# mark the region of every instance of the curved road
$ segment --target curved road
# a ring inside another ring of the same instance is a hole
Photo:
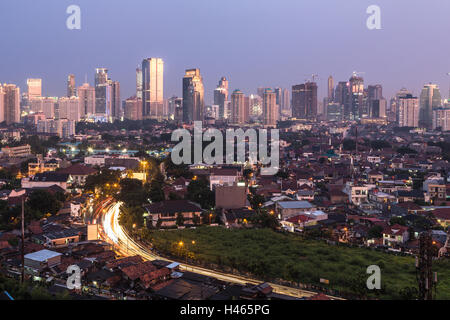
[[[106,202],[106,207],[102,207],[98,212],[101,217],[101,228],[99,228],[100,236],[103,240],[113,244],[115,250],[124,256],[138,255],[147,260],[163,260],[175,262],[155,254],[149,249],[137,242],[131,237],[127,233],[119,224],[120,209],[121,203],[112,203]],[[232,283],[243,284],[249,283],[254,284],[259,284],[262,282],[257,280],[207,269],[195,266],[180,264],[181,269],[216,278],[220,280]],[[317,293],[270,283],[269,283],[276,293],[292,296],[299,298],[312,296]],[[333,299],[340,299],[333,297],[329,297]]]

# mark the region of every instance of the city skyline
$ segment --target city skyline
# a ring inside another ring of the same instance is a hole
[[[205,92],[205,104],[212,104],[214,90],[220,77],[225,76],[230,82],[230,91],[239,89],[246,94],[254,93],[257,87],[289,88],[306,80],[309,74],[318,74],[319,102],[327,95],[327,79],[330,74],[337,81],[348,81],[353,70],[364,71],[365,84],[382,83],[387,100],[404,86],[418,96],[424,83],[438,83],[443,91],[443,97],[447,98],[450,79],[446,74],[450,68],[445,62],[446,44],[440,39],[446,26],[445,8],[450,5],[431,1],[425,6],[402,1],[393,4],[386,1],[378,1],[382,11],[382,30],[368,30],[365,26],[367,1],[350,1],[345,4],[329,1],[326,5],[281,1],[269,11],[268,2],[247,1],[237,8],[235,0],[220,4],[221,12],[210,10],[219,3],[190,7],[180,1],[179,6],[170,6],[173,12],[169,11],[168,5],[157,1],[147,4],[133,2],[126,8],[113,3],[99,1],[94,4],[82,0],[78,4],[82,11],[82,30],[69,30],[64,26],[67,3],[63,2],[43,11],[45,6],[26,1],[27,6],[20,6],[15,3],[2,3],[0,7],[10,13],[0,25],[17,26],[2,41],[12,51],[0,63],[3,83],[15,83],[24,91],[27,78],[43,78],[43,93],[47,96],[64,96],[67,74],[74,74],[79,81],[87,75],[91,85],[93,69],[104,66],[109,69],[112,77],[121,83],[122,97],[133,96],[135,87],[135,69],[145,57],[161,57],[165,62],[165,98],[182,95],[180,80],[187,68],[199,68],[204,78]],[[147,7],[161,11],[162,17],[170,12],[176,22],[169,26],[161,17],[149,22],[145,26],[157,30],[147,41],[135,41],[141,33],[130,34],[129,30],[142,25],[139,19]],[[127,34],[122,46],[99,45],[98,40]],[[24,50],[13,41],[25,34],[29,35],[29,45],[35,50]],[[121,19],[127,23],[114,19],[120,13],[127,17],[135,13],[137,19]],[[200,21],[185,27],[186,18],[193,15]],[[208,27],[198,31],[195,37],[188,36],[202,24],[202,18]],[[227,27],[215,21],[225,21],[232,17],[235,22]],[[238,52],[225,41],[232,39],[240,46]],[[420,53],[431,45],[434,55]],[[269,41],[266,46],[261,38],[262,32]],[[267,21],[263,29],[260,19],[263,15]],[[21,60],[21,64],[10,62],[12,58]],[[403,24],[395,24],[401,14]],[[81,51],[82,42],[90,49]],[[102,24],[113,21],[106,30]],[[223,36],[220,40],[212,36],[219,33]],[[346,37],[336,37],[335,33],[346,34]],[[329,28],[319,26],[325,20]],[[35,17],[46,16],[45,22]],[[414,55],[407,47],[414,46]],[[250,21],[244,20],[251,12]],[[296,14],[299,21],[292,21]]]

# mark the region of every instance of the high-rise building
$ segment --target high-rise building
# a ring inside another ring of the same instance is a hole
[[[334,102],[335,102],[343,106],[347,103],[348,97],[348,91],[349,83],[347,82],[339,82],[336,86],[334,93]]]
[[[271,89],[266,89],[263,96],[263,115],[264,119],[263,124],[266,126],[276,126],[279,119],[279,115],[278,106],[276,103],[276,93]]]
[[[175,96],[174,96],[169,99],[168,100],[168,109],[169,117],[170,119],[182,121],[182,117],[179,119],[176,118],[177,113],[180,115],[182,115],[182,105],[183,103],[182,98],[179,98]]]
[[[163,75],[164,71],[164,61],[160,58],[149,58],[142,61],[142,77],[143,99],[142,97],[143,105],[143,118],[146,119],[151,118],[160,120],[164,117],[163,106],[163,83],[164,79]]]
[[[442,132],[446,131],[450,131],[450,108],[438,108],[433,110],[433,130],[440,128]]]
[[[282,96],[282,103],[281,108],[285,111],[289,111],[290,109],[290,99],[289,90],[287,89],[283,89]]]
[[[3,123],[5,120],[5,93],[3,87],[0,82],[0,123]]]
[[[433,109],[440,108],[442,103],[440,91],[438,85],[429,83],[431,84],[425,84],[422,90],[420,97],[420,106],[419,121],[419,125],[424,128],[432,129]]]
[[[27,79],[28,95],[28,99],[37,98],[38,98],[42,96],[42,79]]]
[[[200,69],[189,69],[185,71],[185,75],[183,78],[183,122],[188,123],[195,121],[203,121],[204,105],[204,91],[203,80],[200,74]]]
[[[217,87],[214,91],[214,105],[218,105],[219,107],[219,115],[218,113],[219,118],[217,119],[224,119],[225,117],[225,105],[227,100],[228,102],[229,89],[229,85],[228,80],[224,77],[222,77],[219,82],[218,86]]]
[[[112,99],[112,93],[111,82],[108,76],[108,69],[104,68],[97,68],[95,76],[95,96],[96,100],[95,109],[95,115],[103,116],[107,118],[111,117]]]
[[[143,96],[143,86],[142,69],[138,67],[136,70],[136,96],[137,98],[142,100]]]
[[[37,132],[42,133],[49,133],[58,135],[61,138],[67,138],[72,137],[75,133],[75,122],[67,119],[61,119],[57,120],[51,119],[44,120],[39,120],[37,123]]]
[[[330,103],[334,101],[334,80],[332,76],[330,75],[328,78],[328,87],[327,102]]]
[[[241,90],[237,89],[232,93],[231,98],[231,116],[230,123],[235,124],[244,124],[246,119],[245,104],[245,96]]]
[[[402,88],[390,101],[389,109],[387,111],[387,115],[388,121],[395,122],[399,123],[398,115],[399,97],[403,97],[408,95],[412,95],[412,93],[405,88]]]
[[[20,123],[20,88],[13,84],[6,84],[3,86],[4,98],[4,121],[6,121],[6,124],[9,125],[13,123]]]
[[[68,77],[67,84],[67,97],[69,98],[77,95],[76,90],[75,76],[72,74],[71,73]]]
[[[362,77],[359,77],[354,73],[349,81],[349,98],[345,106],[344,112],[347,119],[352,120],[357,120],[362,119],[363,115],[367,114],[367,110],[365,110],[364,99],[364,81]]]
[[[408,93],[409,94],[400,95],[397,100],[398,102],[397,108],[398,110],[398,123],[399,127],[419,127],[419,101],[417,97],[415,97]]]
[[[124,117],[125,119],[134,120],[142,120],[142,100],[135,96],[128,98],[125,102]]]
[[[262,109],[263,100],[261,96],[257,95],[251,94],[249,98],[249,112],[250,116],[257,117],[261,116],[263,112]]]
[[[56,116],[57,111],[56,106],[58,99],[57,97],[46,97],[42,99],[42,111],[45,115],[47,119],[54,119]]]
[[[343,105],[339,103],[335,102],[331,102],[333,103],[328,103],[326,107],[325,106],[326,117],[327,121],[342,121],[343,115]]]
[[[292,88],[292,115],[294,118],[309,119],[315,119],[317,115],[318,102],[317,97],[317,84],[314,82],[306,82],[305,84],[295,85]]]
[[[80,105],[80,98],[78,97],[73,96],[71,97],[63,97],[58,99],[58,119],[65,119],[72,120],[76,122],[79,122],[82,116]]]
[[[78,88],[78,93],[80,105],[80,111],[81,117],[89,117],[93,115],[94,115],[95,111],[96,101],[95,95],[96,91],[94,87],[90,86],[88,83],[84,83],[83,85]]]
[[[112,105],[112,115],[111,115],[113,119],[120,119],[122,116],[122,105],[120,95],[120,83],[117,81],[112,81],[111,83],[112,93],[112,97],[111,101]]]

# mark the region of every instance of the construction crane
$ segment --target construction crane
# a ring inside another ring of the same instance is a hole
[[[363,72],[353,71],[352,76],[356,77],[360,75],[365,74],[365,72]]]
[[[305,79],[305,82],[311,82],[310,80],[312,79],[312,82],[315,82],[315,80],[319,78],[319,75],[317,74],[313,74],[309,75],[304,75],[309,77],[310,76],[312,77],[309,79]]]

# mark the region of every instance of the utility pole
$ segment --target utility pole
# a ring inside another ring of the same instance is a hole
[[[419,240],[419,254],[416,258],[417,277],[419,288],[419,300],[433,300],[433,288],[436,289],[437,279],[437,274],[432,272],[432,264],[433,256],[432,243],[432,239],[431,235],[429,231],[421,233]]]
[[[24,195],[22,195],[21,198],[21,203],[22,207],[21,214],[21,238],[22,236],[21,243],[21,283],[24,283],[24,242],[25,238],[24,233],[24,219],[25,221],[24,212]]]

